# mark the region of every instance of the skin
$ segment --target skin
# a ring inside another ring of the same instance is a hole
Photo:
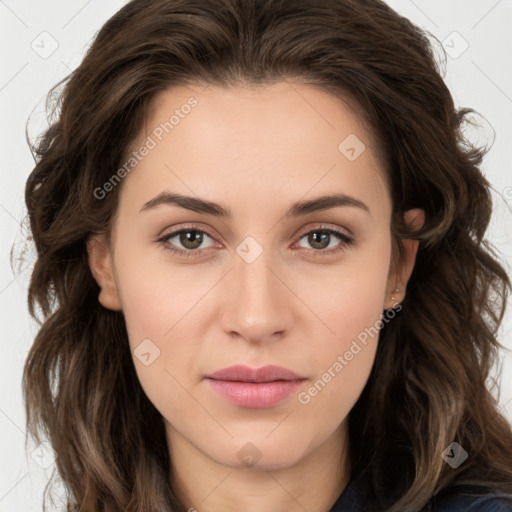
[[[402,240],[406,257],[402,265],[392,265],[390,223],[392,206],[384,171],[375,155],[371,135],[354,112],[328,93],[311,86],[286,81],[258,88],[180,87],[159,94],[134,149],[192,95],[199,103],[146,155],[123,181],[110,246],[101,234],[90,238],[88,245],[90,268],[101,289],[99,300],[103,307],[124,312],[132,352],[146,338],[161,352],[148,367],[133,355],[136,372],[146,395],[164,417],[172,465],[171,484],[186,509],[202,512],[235,511],[328,511],[349,481],[347,415],[360,396],[372,368],[378,340],[375,335],[306,405],[298,400],[298,394],[310,388],[347,350],[364,329],[375,325],[384,309],[403,299],[417,251],[417,241]],[[256,368],[269,364],[284,366],[308,378],[298,391],[277,405],[261,410],[234,405],[212,390],[204,375],[236,363]],[[233,217],[225,219],[167,204],[140,212],[144,204],[164,191],[203,198],[231,209]],[[367,205],[368,211],[352,206],[339,206],[294,218],[283,217],[293,203],[337,192],[350,195]],[[209,231],[197,250],[176,236],[164,243],[155,240],[178,229],[184,222],[187,228]],[[355,242],[348,246],[331,234],[323,249],[310,244],[307,234],[322,227],[350,234]],[[367,148],[352,162],[337,147],[351,133],[363,142]],[[250,235],[263,252],[250,264],[236,251]],[[165,244],[184,250],[203,251],[198,257],[187,258],[165,251]],[[423,223],[423,211],[410,210],[405,219],[417,228]],[[255,456],[250,466],[239,456],[249,452]],[[343,250],[329,254],[324,251],[339,247]]]

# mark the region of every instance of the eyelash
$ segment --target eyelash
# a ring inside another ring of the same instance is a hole
[[[326,226],[320,226],[302,234],[297,241],[312,233],[319,232],[324,232],[335,236],[341,243],[334,249],[306,249],[307,252],[312,254],[315,257],[323,255],[327,255],[328,256],[339,253],[347,247],[354,244],[355,240],[343,232]],[[169,244],[168,240],[183,232],[191,231],[208,235],[211,239],[215,238],[207,231],[193,227],[180,226],[180,229],[166,235],[156,240],[162,244],[164,249],[176,255],[186,257],[195,257],[200,256],[203,251],[209,249],[197,250],[188,250],[176,249]]]

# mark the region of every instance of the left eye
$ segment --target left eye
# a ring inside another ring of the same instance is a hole
[[[303,235],[300,239],[307,238],[307,243],[312,247],[321,251],[332,248],[338,245],[330,246],[330,242],[335,242],[336,240],[339,242],[343,242],[341,245],[351,244],[352,239],[343,233],[337,231],[332,229],[317,229],[309,232]]]
[[[199,247],[203,242],[205,236],[211,239],[210,235],[204,231],[195,229],[183,229],[165,236],[159,240],[165,242],[170,242],[174,238],[178,238],[179,243],[188,251],[193,251],[199,248]],[[173,242],[172,245],[176,245]]]

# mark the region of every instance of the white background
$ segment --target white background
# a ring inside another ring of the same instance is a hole
[[[23,198],[25,181],[34,164],[25,139],[25,124],[34,109],[29,131],[32,135],[44,127],[44,101],[46,92],[80,63],[86,49],[102,24],[126,2],[119,0],[44,0],[0,0],[0,167],[1,171],[0,202],[0,315],[1,345],[0,362],[0,512],[23,512],[41,510],[41,498],[44,485],[52,470],[51,453],[45,450],[33,452],[33,445],[25,452],[25,418],[21,392],[22,367],[36,330],[28,315],[26,304],[26,293],[31,259],[20,268],[11,269],[8,255],[14,242],[18,248],[22,242],[20,223],[25,214]],[[495,190],[495,211],[489,237],[510,270],[512,259],[512,160],[510,150],[512,139],[512,60],[509,53],[512,46],[512,2],[508,0],[388,0],[390,5],[444,42],[445,48],[452,56],[447,58],[446,79],[458,106],[470,106],[485,117],[484,128],[471,140],[482,141],[495,135],[495,143],[484,164],[484,172]],[[504,357],[500,403],[505,414],[512,420],[512,356],[507,353]],[[500,341],[512,350],[512,314],[509,308],[500,336]]]

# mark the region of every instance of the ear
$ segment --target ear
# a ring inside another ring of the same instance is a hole
[[[94,278],[98,284],[101,290],[98,297],[100,304],[106,308],[111,310],[118,311],[122,309],[114,276],[111,253],[105,239],[104,235],[92,235],[87,241],[87,247],[89,267]]]
[[[400,240],[404,250],[404,257],[403,262],[392,263],[393,267],[388,278],[388,284],[384,309],[390,309],[397,306],[404,299],[406,287],[413,270],[420,241],[409,239]],[[419,209],[412,209],[404,213],[404,222],[415,230],[419,229],[423,226],[425,218],[424,210]]]

